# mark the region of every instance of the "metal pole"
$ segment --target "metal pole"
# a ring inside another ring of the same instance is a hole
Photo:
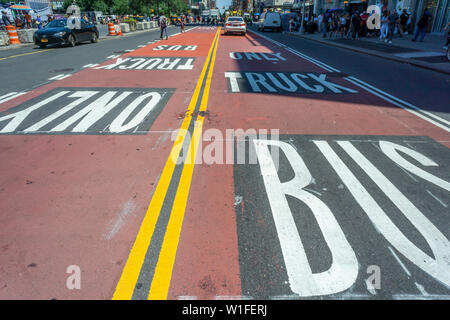
[[[306,0],[303,0],[302,11],[301,19],[302,17],[301,26],[301,34],[305,34],[304,22],[305,20],[305,4]]]

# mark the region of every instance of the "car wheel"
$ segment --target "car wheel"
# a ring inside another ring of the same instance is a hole
[[[98,41],[98,37],[97,33],[94,32],[92,36],[91,42],[93,43],[97,43]]]
[[[71,34],[70,36],[69,34],[68,41],[69,46],[74,47],[76,45],[76,41],[73,35]]]

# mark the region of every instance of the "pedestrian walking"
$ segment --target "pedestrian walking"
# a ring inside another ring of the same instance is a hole
[[[359,11],[356,10],[353,15],[351,19],[352,27],[352,39],[359,39],[359,32],[361,21],[360,14],[359,16]]]
[[[181,16],[180,21],[181,33],[185,32],[185,17],[183,16]]]
[[[161,19],[160,24],[161,32],[160,39],[163,39],[163,34],[165,31],[166,39],[167,40],[168,40],[167,25],[167,20],[165,16],[162,16]]]
[[[318,30],[319,34],[321,32],[323,28],[323,24],[324,14],[322,13],[320,13],[318,17]]]
[[[346,30],[346,25],[347,21],[345,16],[341,16],[340,19],[340,28],[341,38],[343,38]]]
[[[37,15],[36,21],[35,22],[37,26],[37,27],[39,30],[43,28],[43,23],[41,17],[40,19],[40,15]]]
[[[407,30],[407,25],[409,18],[409,16],[406,9],[404,9],[403,8],[402,13],[399,18],[400,20],[398,26],[399,36],[402,38]]]
[[[366,37],[368,33],[367,22],[368,18],[370,17],[368,12],[366,11],[360,16],[361,18],[361,28],[360,32],[361,36]]]
[[[27,12],[24,17],[25,18],[26,28],[28,28],[28,29],[32,27],[32,18],[30,14],[28,13],[30,12]]]
[[[388,12],[386,9],[384,12],[383,10],[383,14],[381,17],[380,22],[381,26],[380,33],[380,40],[385,40],[387,43],[387,39],[386,39],[388,31]]]
[[[322,29],[323,34],[323,38],[326,38],[328,30],[329,25],[331,21],[331,16],[329,12],[329,9],[327,9],[324,15],[323,20],[323,31]]]
[[[330,28],[330,38],[331,40],[333,33],[335,36],[335,38],[337,38],[337,34],[339,30],[339,17],[335,14],[332,15],[332,16]]]
[[[387,37],[388,43],[390,43],[391,45],[392,41],[394,32],[396,26],[399,21],[399,17],[397,13],[396,9],[393,9],[391,13],[388,17],[388,39]]]
[[[416,31],[413,39],[412,40],[412,41],[416,41],[418,37],[420,42],[423,42],[424,38],[426,34],[426,31],[431,15],[427,7],[418,22]]]
[[[289,32],[294,32],[295,26],[295,21],[293,17],[291,15],[289,22]]]

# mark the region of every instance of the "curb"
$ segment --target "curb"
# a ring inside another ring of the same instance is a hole
[[[450,69],[449,71],[438,68],[432,66],[428,63],[417,61],[411,59],[399,58],[397,57],[379,53],[373,50],[363,49],[351,46],[343,45],[335,43],[317,39],[310,38],[299,34],[291,34],[294,36],[304,39],[317,42],[323,44],[353,51],[366,54],[380,58],[393,61],[412,65],[433,71],[439,72],[445,74],[450,75]]]

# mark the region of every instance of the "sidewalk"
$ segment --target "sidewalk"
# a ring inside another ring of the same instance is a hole
[[[395,35],[391,44],[386,43],[378,38],[361,38],[356,40],[341,38],[339,34],[337,38],[323,38],[321,34],[317,33],[313,34],[301,34],[296,32],[292,34],[297,37],[314,41],[350,50],[375,56],[386,59],[409,64],[443,73],[450,74],[450,63],[445,56],[446,52],[443,48],[445,43],[445,39],[443,35],[427,34],[423,42],[415,42],[411,41],[412,35],[406,35],[402,38]]]

